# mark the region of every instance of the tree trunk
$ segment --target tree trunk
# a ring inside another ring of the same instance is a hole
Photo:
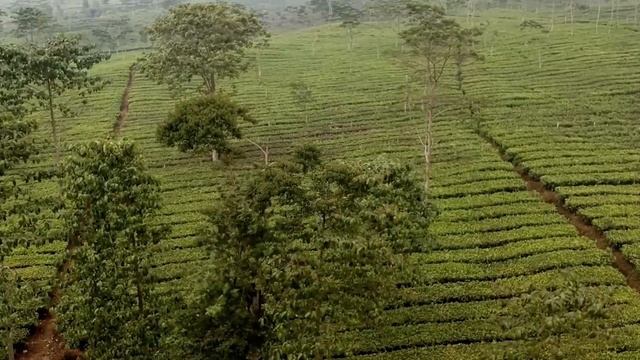
[[[262,79],[262,75],[261,60],[261,50],[258,50],[257,53],[257,61],[256,61],[258,76],[258,82],[260,83]]]
[[[596,21],[596,33],[598,33],[598,29],[599,25],[601,10],[601,4],[598,4],[597,18]]]
[[[405,113],[409,111],[407,110],[410,110],[410,100],[411,102],[410,95],[410,85],[409,76],[407,73],[405,76],[406,83],[405,92],[405,100],[404,109]]]
[[[614,14],[615,6],[615,0],[612,0],[612,5],[610,15],[610,20],[609,24],[608,33],[611,33],[611,29],[613,25]]]
[[[425,135],[426,139],[424,148],[425,164],[425,192],[429,193],[430,183],[430,178],[432,162],[433,142],[433,120],[434,114],[433,114],[436,104],[436,96],[437,83],[432,83],[428,73],[425,80],[425,107],[426,133]]]
[[[574,3],[572,0],[570,3],[570,9],[571,27],[571,34],[573,37],[574,33]]]
[[[428,104],[426,113],[426,135],[425,133],[426,141],[424,146],[425,168],[425,192],[429,193],[430,184],[431,164],[433,144],[433,137],[432,133],[433,123],[433,109],[431,104]]]
[[[143,314],[144,310],[144,301],[141,282],[138,278],[137,289],[137,295],[138,309],[141,315]]]
[[[550,28],[550,32],[552,32],[554,28],[555,22],[555,11],[556,1],[554,0],[552,6],[551,24]]]
[[[204,85],[206,92],[207,95],[215,95],[217,88],[215,74],[211,74],[210,76],[201,75],[203,79]]]
[[[7,353],[7,360],[13,360],[15,359],[15,355],[14,351],[13,342],[11,338],[12,337],[8,335],[5,339],[5,345]]]
[[[215,162],[219,160],[219,154],[217,150],[212,150],[212,152],[211,156],[212,162]]]
[[[255,284],[252,284],[245,299],[248,312],[251,316],[250,325],[252,329],[253,335],[249,337],[248,341],[247,358],[251,360],[262,360],[261,352],[264,344],[264,339],[262,335],[262,327],[261,323],[263,314],[263,307],[264,301],[260,291],[257,289]]]
[[[400,28],[400,18],[396,16],[395,21],[395,30],[396,34],[395,41],[395,47],[397,48],[399,47],[400,35],[399,36]]]
[[[270,162],[269,155],[269,146],[266,146],[264,152],[263,152],[265,164],[266,167],[270,166],[269,165],[269,160]]]
[[[53,98],[51,81],[49,79],[47,82],[47,87],[48,101],[50,120],[52,131],[52,135],[54,143],[55,149],[55,162],[58,163],[60,159],[60,146],[57,125],[55,117],[54,110]]]
[[[134,268],[136,280],[136,286],[138,309],[140,313],[140,316],[143,316],[144,310],[144,299],[142,287],[142,278],[140,275],[139,264],[136,259],[135,267]],[[134,245],[135,247],[135,242]]]
[[[538,49],[538,64],[539,70],[542,69],[542,60],[541,49]]]

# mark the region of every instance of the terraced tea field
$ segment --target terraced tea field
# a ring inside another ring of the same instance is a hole
[[[368,359],[462,359],[489,358],[504,349],[525,344],[534,330],[535,323],[517,336],[499,324],[526,316],[524,309],[509,311],[521,296],[537,289],[557,289],[570,276],[594,294],[612,294],[614,301],[607,310],[613,342],[565,338],[567,353],[573,348],[588,349],[593,358],[640,358],[640,296],[615,266],[611,250],[598,248],[594,240],[580,235],[574,225],[536,192],[528,190],[522,174],[538,179],[566,199],[566,205],[605,233],[607,240],[631,262],[640,261],[640,204],[640,153],[637,149],[640,48],[636,32],[622,27],[596,34],[592,23],[576,24],[573,37],[568,25],[558,24],[550,34],[518,30],[520,17],[494,19],[479,49],[487,58],[471,68],[466,81],[470,94],[481,101],[481,121],[475,125],[463,111],[451,111],[438,118],[435,131],[436,143],[431,196],[441,213],[433,227],[433,251],[408,255],[413,271],[399,271],[397,298],[388,306],[382,326],[346,331],[339,340],[340,350],[335,356]],[[245,128],[246,138],[269,147],[272,161],[284,160],[297,143],[317,143],[329,159],[371,159],[382,155],[422,166],[421,146],[417,137],[423,127],[419,110],[404,112],[405,70],[397,64],[396,35],[384,24],[366,24],[358,29],[354,50],[349,52],[342,28],[330,26],[277,35],[260,59],[261,76],[255,71],[224,87],[251,110],[260,123]],[[233,176],[241,176],[262,161],[260,151],[245,140],[234,143],[234,157],[229,165],[214,165],[204,157],[194,157],[162,146],[155,140],[156,127],[175,103],[166,89],[135,73],[129,94],[129,112],[119,134],[138,144],[152,173],[161,180],[164,206],[156,222],[173,226],[172,236],[157,248],[155,268],[160,292],[174,292],[198,280],[190,276],[203,265],[206,255],[194,238],[204,217],[199,213],[210,206]],[[139,54],[120,55],[95,71],[106,74],[113,82],[83,109],[80,117],[66,123],[64,137],[70,143],[110,135],[128,77],[129,67]],[[44,281],[52,277],[64,244],[58,243],[42,248],[21,251],[8,261],[30,280]],[[310,86],[315,98],[306,115],[294,102],[289,84],[300,79]]]

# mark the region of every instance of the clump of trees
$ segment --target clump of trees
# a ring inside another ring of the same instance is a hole
[[[224,3],[214,4],[194,4],[180,5],[171,9],[167,15],[157,20],[148,30],[155,50],[147,55],[142,61],[142,68],[150,77],[160,82],[168,84],[173,90],[180,90],[183,85],[196,78],[202,81],[200,89],[204,94],[211,95],[215,94],[222,80],[235,78],[248,69],[251,62],[245,53],[249,49],[267,45],[269,35],[257,15],[242,6]]]
[[[122,17],[120,18],[106,19],[98,22],[98,26],[91,31],[92,36],[99,41],[102,46],[107,48],[111,52],[121,47],[122,43],[129,39],[135,32],[128,17]]]
[[[180,91],[185,84],[198,77],[202,82],[200,87],[201,97],[178,104],[166,123],[160,126],[158,133],[159,140],[169,146],[177,146],[181,151],[209,152],[213,161],[218,160],[220,155],[228,154],[231,150],[228,142],[229,138],[241,138],[239,123],[245,121],[251,123],[256,123],[246,109],[236,104],[224,94],[219,94],[219,82],[224,79],[234,79],[247,70],[251,63],[251,58],[246,55],[248,49],[266,47],[270,36],[256,14],[239,5],[224,3],[214,4],[194,4],[180,5],[170,10],[166,16],[158,20],[147,30],[156,50],[141,60],[141,68],[150,77],[160,82],[167,83],[172,90]],[[265,155],[265,161],[268,165],[268,149],[258,146]]]
[[[151,219],[159,207],[159,193],[158,182],[146,173],[139,154],[134,145],[124,142],[97,141],[75,147],[73,154],[63,164],[62,191],[65,203],[63,218],[69,244],[67,257],[70,264],[66,273],[62,275],[62,298],[56,307],[60,328],[69,344],[74,347],[84,346],[90,359],[150,359],[157,358],[160,347],[160,337],[162,333],[160,306],[153,294],[153,277],[150,271],[152,264],[152,248],[164,237],[165,229],[151,225]]]
[[[231,150],[228,140],[230,138],[240,139],[242,135],[239,125],[243,122],[254,123],[256,122],[247,109],[237,104],[224,94],[217,94],[198,97],[178,103],[166,122],[158,127],[158,139],[168,146],[175,146],[182,151],[186,152],[207,153],[211,154],[212,161],[217,161],[220,155],[228,154]]]
[[[201,284],[187,300],[186,311],[181,315],[182,357],[198,359],[211,357],[223,359],[322,358],[330,355],[340,329],[375,321],[394,290],[391,271],[403,261],[398,252],[428,246],[428,225],[433,213],[421,187],[413,180],[408,167],[381,161],[367,164],[342,162],[322,164],[317,148],[307,147],[297,151],[293,161],[266,168],[222,194],[222,199],[208,212],[208,224],[201,236],[202,241],[210,250],[210,267],[202,276]]]

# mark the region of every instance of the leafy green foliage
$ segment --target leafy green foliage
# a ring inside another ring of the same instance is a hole
[[[26,246],[31,245],[29,240],[35,238],[36,228],[34,223],[36,214],[30,212],[32,207],[20,207],[19,199],[24,199],[26,195],[25,189],[17,184],[17,178],[7,175],[7,171],[11,170],[16,166],[27,162],[35,152],[35,148],[30,136],[36,125],[31,121],[19,120],[5,113],[0,113],[0,220],[0,286],[0,340],[2,344],[0,348],[0,358],[13,359],[13,344],[26,334],[26,329],[20,328],[22,324],[32,323],[37,320],[36,307],[35,303],[39,300],[34,290],[20,279],[16,272],[8,267],[5,262],[5,258],[18,245]]]
[[[32,287],[25,283],[20,281],[14,271],[13,271],[0,262],[0,289],[2,296],[0,296],[0,340],[2,340],[0,347],[0,358],[5,359],[13,360],[15,355],[13,347],[15,342],[25,337],[29,331],[20,324],[29,323],[34,323],[37,319],[37,314],[35,310],[37,306],[37,298],[35,292]]]
[[[29,113],[32,106],[29,102],[35,95],[37,90],[30,87],[31,79],[29,75],[29,54],[25,49],[10,45],[0,45],[0,112],[20,116]]]
[[[519,26],[521,30],[524,30],[528,28],[533,29],[543,29],[543,25],[537,21],[533,20],[525,20]]]
[[[317,149],[307,148],[298,152],[297,160],[303,165],[293,163],[267,168],[225,194],[218,205],[209,211],[209,223],[201,239],[211,250],[210,269],[206,270],[205,281],[189,300],[188,311],[184,318],[183,333],[187,335],[186,357],[197,359],[211,357],[223,359],[248,358],[307,358],[330,355],[339,329],[374,322],[392,292],[391,269],[401,259],[393,253],[413,245],[428,247],[427,230],[432,213],[420,188],[409,175],[409,168],[381,162],[366,164],[337,163],[322,166],[317,163]]]
[[[98,22],[98,26],[91,31],[91,33],[95,38],[99,40],[103,47],[105,47],[111,51],[118,49],[122,42],[126,41],[130,36],[134,34],[134,30],[130,23],[130,19],[127,17],[123,17],[119,18],[102,20]]]
[[[608,339],[607,328],[608,316],[606,307],[613,303],[610,295],[606,293],[593,294],[575,280],[566,275],[565,284],[555,291],[537,290],[523,296],[520,301],[514,304],[515,307],[526,309],[527,317],[515,318],[502,321],[502,325],[516,338],[521,338],[525,334],[529,335],[532,323],[536,326],[533,333],[534,342],[524,348],[514,349],[504,354],[501,358],[526,359],[565,359],[569,355],[563,351],[562,336],[570,335],[577,338],[587,338],[600,341]],[[571,357],[579,359],[580,355],[575,353],[576,349],[572,349]],[[514,310],[509,308],[506,313]]]
[[[59,155],[59,143],[58,126],[55,114],[57,110],[67,117],[74,114],[73,110],[65,102],[58,100],[69,91],[76,91],[78,97],[85,101],[87,95],[103,88],[104,83],[99,77],[91,76],[88,71],[96,64],[106,59],[106,55],[96,52],[94,46],[82,45],[78,36],[69,37],[61,35],[47,41],[43,46],[31,46],[28,50],[29,61],[26,76],[30,84],[38,88],[35,97],[41,108],[48,110],[52,131],[53,140],[56,146],[56,154]]]
[[[309,119],[308,110],[309,105],[313,102],[314,98],[312,89],[305,83],[301,81],[297,81],[290,84],[291,90],[292,95],[295,101],[301,109],[305,114],[305,120],[308,122]]]
[[[238,125],[242,122],[256,123],[247,109],[237,104],[224,94],[201,96],[177,104],[175,110],[169,114],[169,119],[158,128],[158,139],[168,146],[177,146],[181,151],[204,152],[214,152],[213,160],[217,160],[218,154],[228,154],[231,149],[227,139],[232,138],[240,139],[242,134]]]
[[[401,32],[400,36],[410,48],[418,66],[416,70],[422,75],[418,78],[427,78],[428,86],[433,89],[437,87],[449,60],[453,57],[456,39],[460,30],[459,24],[453,19],[446,18],[444,8],[415,1],[408,1],[406,5],[409,16],[407,20],[409,27]]]
[[[161,333],[159,308],[152,292],[151,249],[163,236],[165,230],[150,226],[150,219],[159,208],[158,182],[146,173],[138,152],[132,144],[122,142],[96,141],[86,145],[76,146],[74,154],[64,162],[63,194],[67,205],[64,217],[70,250],[68,255],[73,264],[63,280],[62,299],[56,308],[62,332],[73,347],[86,344],[89,357],[93,359],[150,359],[157,358]]]
[[[219,80],[234,78],[246,70],[250,63],[246,55],[247,49],[266,45],[269,36],[257,16],[240,5],[223,3],[195,4],[180,5],[171,9],[167,15],[157,20],[148,30],[155,50],[142,60],[142,68],[150,77],[160,82],[167,83],[173,90],[179,90],[182,83],[190,82],[195,76],[202,81],[202,91],[210,95],[215,94]]]
[[[458,90],[461,91],[462,95],[466,97],[467,93],[464,87],[464,66],[471,61],[482,59],[482,56],[475,50],[476,46],[479,42],[477,39],[482,35],[482,30],[478,28],[471,28],[467,29],[461,29],[457,34],[457,38],[455,44],[455,49],[454,60],[456,67],[456,72],[455,77],[457,82]],[[470,107],[471,111],[471,115],[473,115],[473,107]]]
[[[34,38],[35,34],[44,30],[49,24],[51,20],[49,16],[45,14],[42,10],[32,7],[22,7],[15,11],[13,18],[17,26],[15,32],[20,37],[28,37],[29,42],[34,42]]]
[[[321,155],[321,151],[315,146],[307,144],[298,147],[294,150],[293,161],[297,164],[302,167],[303,174],[307,172],[314,169],[322,164]]]

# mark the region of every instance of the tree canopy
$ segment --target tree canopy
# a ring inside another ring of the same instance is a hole
[[[166,122],[158,127],[158,139],[168,146],[175,146],[185,152],[210,152],[214,161],[221,155],[229,153],[231,149],[227,139],[232,138],[240,139],[242,135],[239,126],[241,122],[256,123],[247,109],[237,104],[224,94],[218,94],[198,97],[178,103]]]
[[[41,108],[46,109],[49,114],[49,120],[51,125],[53,141],[56,146],[56,157],[59,157],[59,132],[56,111],[70,117],[74,112],[72,108],[68,106],[66,101],[58,100],[69,91],[76,91],[76,95],[84,102],[87,95],[102,89],[105,83],[101,78],[90,74],[89,70],[96,64],[108,58],[105,54],[95,51],[95,47],[90,45],[82,45],[80,37],[59,35],[49,40],[42,46],[36,45],[30,46],[27,50],[28,62],[22,80],[26,76],[26,81],[38,89],[34,94]]]
[[[153,278],[150,273],[151,263],[151,247],[163,237],[164,230],[150,224],[151,218],[159,208],[159,191],[157,181],[146,173],[139,154],[133,145],[125,142],[97,141],[84,145],[75,146],[73,155],[63,163],[63,196],[66,204],[64,218],[69,244],[68,256],[73,265],[63,279],[63,295],[60,303],[57,307],[61,329],[67,341],[76,347],[85,342],[91,359],[154,359],[158,355],[161,332],[159,310],[152,293]]]
[[[30,42],[34,42],[34,38],[35,34],[44,30],[49,25],[51,18],[40,9],[32,7],[22,7],[15,11],[13,18],[17,26],[15,32],[20,37],[27,37]]]
[[[210,95],[215,93],[220,80],[236,77],[249,68],[250,60],[246,53],[248,49],[266,45],[269,37],[258,16],[242,6],[225,3],[213,4],[184,4],[171,9],[167,15],[159,19],[147,29],[155,49],[143,59],[143,70],[152,78],[160,82],[166,83],[173,89],[180,89],[181,85],[196,78],[202,81],[201,91]]]
[[[180,333],[187,336],[184,356],[193,359],[215,358],[222,359],[320,358],[330,354],[341,329],[374,322],[393,292],[392,267],[402,261],[395,251],[405,249],[411,244],[427,247],[429,240],[427,231],[432,212],[422,193],[422,189],[411,179],[409,168],[384,161],[369,163],[319,163],[316,149],[306,148],[296,152],[295,162],[270,167],[232,187],[208,214],[208,224],[201,237],[210,250],[210,266],[201,277],[205,280],[189,300]]]

